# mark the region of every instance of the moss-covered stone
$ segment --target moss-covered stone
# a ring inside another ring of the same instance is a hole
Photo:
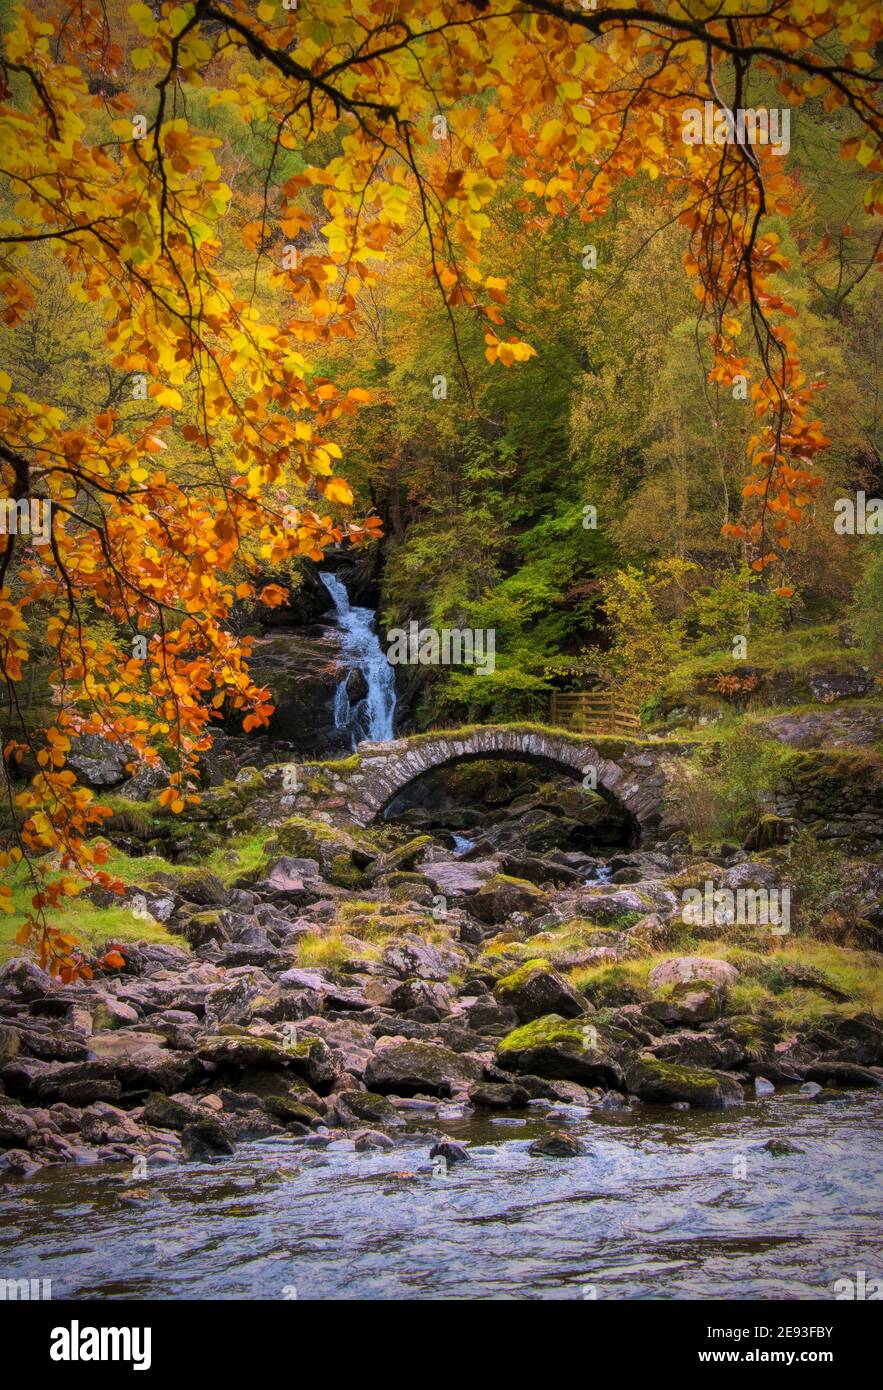
[[[590,1008],[585,999],[544,959],[534,959],[499,980],[494,992],[499,1003],[514,1009],[520,1021],[524,1023],[553,1014],[568,1017],[579,1017]]]
[[[536,977],[538,973],[552,973],[552,965],[546,959],[532,959],[497,982],[496,991],[500,993],[512,992],[520,988],[531,979]]]
[[[516,913],[532,915],[540,911],[548,904],[549,895],[527,880],[504,874],[494,874],[469,900],[469,910],[482,920],[491,923],[500,923]]]
[[[570,1043],[581,1051],[588,1050],[584,1033],[584,1024],[574,1020],[567,1020],[558,1015],[551,1014],[532,1021],[516,1029],[505,1037],[500,1043],[497,1050],[500,1059],[518,1052],[555,1043]],[[585,1023],[591,1022],[587,1015]]]
[[[573,1080],[584,1084],[621,1087],[623,1083],[622,1067],[610,1054],[619,1047],[619,1041],[607,1027],[599,1028],[591,1015],[586,1014],[576,1019],[566,1019],[555,1013],[531,1021],[506,1036],[497,1046],[497,1062],[503,1068],[550,1079]]]
[[[273,1067],[285,1067],[290,1064],[294,1049],[285,1047],[271,1039],[258,1037],[241,1032],[234,1034],[222,1034],[206,1039],[198,1048],[199,1059],[221,1066],[242,1069],[250,1066]],[[306,1041],[298,1046],[306,1047]]]
[[[330,882],[339,887],[355,890],[359,889],[364,883],[364,876],[362,872],[352,861],[351,853],[341,853],[334,855],[331,859],[327,876]]]
[[[741,1104],[744,1098],[740,1085],[733,1077],[715,1071],[686,1067],[644,1056],[633,1062],[626,1071],[626,1084],[629,1091],[645,1101],[653,1103],[667,1103],[686,1102],[692,1107],[704,1109],[720,1109],[730,1105]]]
[[[286,1095],[273,1095],[265,1098],[262,1103],[264,1108],[268,1113],[286,1124],[294,1123],[310,1127],[321,1118],[317,1110],[294,1097]]]

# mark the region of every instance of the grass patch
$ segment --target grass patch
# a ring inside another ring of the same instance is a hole
[[[865,1012],[883,1019],[883,977],[877,955],[803,937],[764,955],[722,941],[701,943],[614,964],[577,968],[568,977],[576,988],[592,997],[602,998],[625,986],[646,993],[649,974],[656,965],[678,956],[692,954],[729,961],[741,971],[740,979],[728,988],[728,1014],[769,1020],[787,1029],[800,1029],[834,1018],[848,1018]],[[789,978],[789,968],[800,971],[849,996],[845,1001],[835,1001],[822,989],[795,984]]]
[[[75,937],[86,951],[95,953],[109,942],[131,942],[144,941],[156,944],[173,944],[187,948],[183,938],[170,933],[163,924],[137,919],[129,907],[121,906],[102,909],[87,901],[68,899],[64,907],[51,912],[48,916],[50,924]],[[13,914],[0,918],[0,962],[30,954],[29,948],[22,947],[14,939],[30,908],[32,885],[21,882],[13,886]]]
[[[266,831],[262,830],[252,835],[235,838],[200,858],[199,868],[217,875],[227,886],[262,863]],[[193,869],[193,865],[175,864],[157,855],[152,855],[133,858],[112,847],[108,854],[106,870],[129,886],[144,886],[158,873],[175,876]]]
[[[158,943],[185,945],[182,938],[169,932],[162,924],[136,918],[127,905],[100,907],[83,897],[66,899],[63,906],[52,911],[48,919],[50,924],[74,936],[84,949],[92,951],[110,940],[122,942],[146,941]],[[232,840],[203,857],[200,867],[216,874],[227,885],[261,862],[265,830],[253,835]],[[104,869],[128,887],[145,887],[159,872],[174,877],[192,870],[192,866],[174,864],[159,856],[130,857],[118,849],[110,848]],[[27,866],[22,862],[9,880],[13,890],[12,913],[0,919],[0,962],[28,952],[13,939],[30,911],[34,887],[28,875]]]
[[[296,959],[299,966],[336,968],[360,954],[369,955],[367,948],[357,952],[350,933],[346,940],[341,932],[332,931],[324,935],[317,932],[311,932],[300,938],[296,946]]]
[[[663,695],[670,700],[681,694],[685,697],[694,692],[699,680],[722,671],[737,673],[741,670],[791,671],[802,674],[821,667],[836,672],[850,670],[862,661],[862,653],[855,649],[845,648],[838,634],[838,624],[832,623],[793,628],[788,631],[749,636],[748,658],[741,660],[734,659],[730,646],[685,658],[675,666],[663,689]]]

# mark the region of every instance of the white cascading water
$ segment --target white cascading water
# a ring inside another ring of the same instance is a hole
[[[383,651],[373,626],[375,615],[371,609],[351,605],[345,585],[333,573],[323,572],[319,577],[332,598],[342,639],[342,659],[347,671],[335,691],[334,712],[335,728],[350,735],[353,749],[363,740],[380,741],[392,739],[396,703],[395,674]],[[346,680],[353,669],[361,670],[368,687],[367,696],[355,704],[351,704],[346,689]]]

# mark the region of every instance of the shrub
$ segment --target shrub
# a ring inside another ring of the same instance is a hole
[[[694,761],[681,763],[675,768],[673,780],[675,798],[687,828],[696,840],[707,843],[713,840],[731,837],[742,839],[769,806],[772,795],[790,755],[788,750],[774,740],[765,739],[745,728],[738,728],[718,745],[701,750]]]

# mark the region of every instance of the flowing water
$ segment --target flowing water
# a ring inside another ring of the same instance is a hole
[[[395,674],[382,649],[374,627],[375,615],[371,609],[351,605],[345,584],[332,573],[322,572],[319,577],[332,598],[342,639],[342,659],[346,672],[335,693],[334,710],[334,724],[349,740],[354,749],[362,740],[383,741],[393,738],[396,701]],[[367,695],[355,704],[351,704],[346,689],[347,678],[354,669],[360,669],[367,684]]]
[[[347,1139],[318,1150],[313,1140],[276,1138],[245,1144],[224,1161],[153,1169],[147,1179],[133,1179],[127,1166],[45,1170],[34,1179],[0,1188],[0,1276],[52,1279],[53,1298],[585,1299],[589,1298],[831,1299],[834,1279],[883,1276],[883,1096],[865,1090],[824,1105],[790,1091],[722,1113],[636,1109],[631,1113],[587,1115],[573,1107],[558,1107],[554,1123],[581,1138],[586,1153],[572,1159],[542,1159],[529,1154],[527,1142],[548,1129],[538,1109],[489,1118],[410,1121],[439,1128],[476,1146],[472,1161],[450,1166],[447,1177],[433,1176],[427,1134],[406,1131],[393,1151],[356,1153]],[[792,1140],[803,1152],[776,1159],[761,1147],[770,1136]],[[122,1197],[131,1186],[147,1191],[147,1201]]]
[[[471,850],[474,846],[475,842],[474,838],[469,837],[456,832],[451,832],[452,838],[454,842],[454,854],[456,858],[460,858]]]

